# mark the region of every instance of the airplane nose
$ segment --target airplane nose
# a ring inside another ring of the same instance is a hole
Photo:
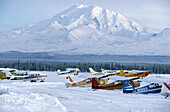
[[[77,70],[77,73],[80,73],[80,70]]]
[[[150,72],[148,70],[146,73],[145,71],[145,76],[148,76]]]

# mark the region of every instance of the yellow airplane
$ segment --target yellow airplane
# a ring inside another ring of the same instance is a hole
[[[124,70],[120,70],[120,76],[129,77],[144,77],[148,76],[150,72],[148,71],[141,71],[135,70],[124,72]]]
[[[17,71],[10,73],[15,76],[25,76],[29,74],[25,71]]]
[[[114,70],[107,70],[101,69],[103,73],[104,74],[109,76],[116,75],[127,77],[144,77],[149,75],[149,71],[145,71],[133,70],[129,71],[125,70],[126,71],[122,70],[116,70],[118,71]]]
[[[17,69],[5,68],[0,68],[0,79],[11,79],[9,78],[13,75],[11,73],[15,71],[17,71]]]

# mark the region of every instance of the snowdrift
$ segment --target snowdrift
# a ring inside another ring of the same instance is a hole
[[[6,87],[1,87],[0,85],[0,95],[8,93],[9,89]]]

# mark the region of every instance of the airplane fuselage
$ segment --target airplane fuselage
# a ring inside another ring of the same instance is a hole
[[[111,90],[118,89],[122,89],[123,87],[123,80],[118,80],[108,84],[99,84],[98,79],[96,78],[92,78],[92,89],[104,89]],[[134,81],[130,80],[130,83],[136,87],[139,87],[141,85],[139,84],[135,84]]]
[[[131,93],[142,94],[155,93],[160,93],[161,91],[162,85],[161,85],[157,83],[152,83],[146,86],[137,88],[133,90],[126,90],[128,91],[124,90],[123,93]]]
[[[30,81],[38,81],[36,80],[44,81],[47,76],[48,75],[43,74],[45,75],[35,74],[30,74],[26,76],[15,76],[11,77],[11,80],[17,80]]]

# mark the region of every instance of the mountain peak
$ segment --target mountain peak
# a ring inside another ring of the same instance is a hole
[[[89,6],[76,4],[71,7],[57,14],[50,19],[39,22],[33,25],[29,25],[10,31],[12,32],[2,33],[0,36],[1,39],[0,44],[1,50],[8,51],[13,51],[11,50],[19,51],[28,52],[26,51],[32,52],[47,51],[47,52],[51,51],[55,51],[69,53],[77,53],[96,54],[94,53],[103,54],[126,54],[130,55],[143,54],[165,54],[162,49],[165,49],[164,46],[158,47],[159,51],[155,50],[156,47],[152,47],[151,45],[161,45],[161,42],[157,40],[158,36],[163,37],[161,34],[155,34],[155,38],[152,38],[152,34],[147,33],[139,24],[128,18],[127,18],[120,14],[110,10],[94,5]],[[164,37],[168,37],[169,33],[169,29],[165,29],[162,33],[168,35]],[[167,40],[166,40],[164,45],[170,46]],[[167,54],[169,51],[167,48]]]
[[[91,5],[91,6],[75,4],[75,5],[64,11],[63,11],[52,18],[52,21],[58,21],[58,23],[68,28],[69,30],[73,28],[79,27],[85,25],[95,28],[100,31],[104,31],[112,34],[116,32],[125,32],[133,32],[129,35],[136,35],[140,33],[141,32],[143,33],[144,31],[142,27],[143,26],[141,26],[132,20],[129,19],[125,17],[118,13],[116,13],[107,9],[104,9],[96,5]],[[120,34],[121,36],[121,33]]]
[[[89,6],[86,5],[76,4],[76,7],[79,8],[85,8]]]

